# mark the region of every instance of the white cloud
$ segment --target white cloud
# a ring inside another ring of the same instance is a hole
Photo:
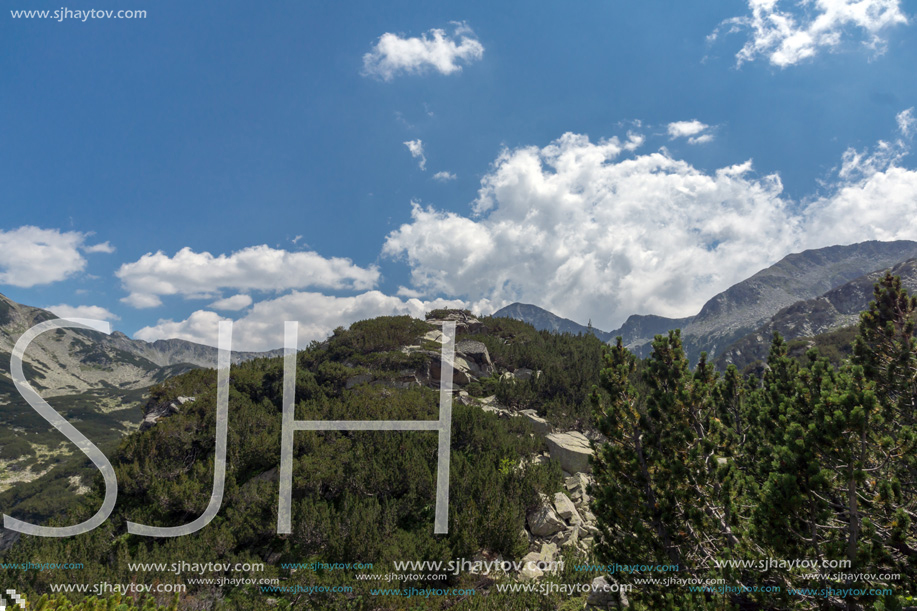
[[[144,327],[134,334],[135,338],[150,342],[162,339],[176,338],[213,346],[217,346],[218,328],[218,322],[231,319],[220,316],[213,312],[199,310],[192,313],[186,320],[177,322],[170,320],[160,319],[156,326]],[[234,341],[232,346],[234,350],[245,350]]]
[[[688,139],[689,144],[695,145],[700,144],[704,144],[713,141],[714,137],[712,134],[703,134],[703,135],[692,137]]]
[[[407,147],[410,152],[412,157],[419,160],[418,165],[421,170],[425,171],[426,167],[426,159],[424,153],[424,149],[422,141],[419,139],[406,141],[403,144]]]
[[[900,0],[795,0],[791,2],[776,0],[747,0],[752,14],[727,20],[708,38],[714,41],[723,27],[728,27],[728,33],[750,30],[750,39],[736,55],[738,65],[764,56],[771,64],[783,68],[815,56],[821,50],[836,50],[845,39],[852,38],[855,32],[865,45],[875,53],[883,53],[885,44],[884,33],[893,26],[908,23],[906,15],[902,12]],[[794,4],[797,10],[786,10],[782,7]]]
[[[376,267],[363,268],[344,258],[325,258],[314,252],[291,252],[262,245],[245,248],[228,255],[223,254],[215,256],[208,252],[197,253],[187,247],[170,257],[161,252],[146,254],[136,262],[123,264],[116,273],[124,288],[130,293],[123,302],[138,308],[159,306],[163,295],[182,295],[189,298],[214,298],[222,289],[274,291],[312,287],[339,289],[366,290],[375,286],[381,275]]]
[[[146,293],[140,293],[134,292],[125,297],[120,299],[121,302],[138,309],[143,309],[157,307],[162,305],[162,301],[157,295]]]
[[[899,131],[904,137],[909,138],[914,132],[917,121],[913,115],[914,108],[912,107],[897,114],[896,119]]]
[[[667,131],[670,139],[683,138],[687,138],[689,144],[695,145],[708,143],[714,140],[714,135],[708,131],[712,127],[695,119],[690,121],[680,121],[669,123],[667,127]]]
[[[110,254],[115,252],[115,248],[107,241],[105,242],[89,246],[83,247],[83,251],[87,253],[101,253]]]
[[[33,226],[24,226],[17,229],[6,231],[0,230],[0,283],[25,288],[61,281],[85,269],[86,260],[79,251],[88,235],[78,232],[62,232],[56,229],[43,229]]]
[[[366,76],[374,76],[390,82],[395,76],[402,74],[420,74],[433,70],[446,75],[461,71],[461,63],[468,63],[483,58],[484,47],[476,38],[473,32],[463,23],[457,23],[451,36],[442,29],[432,29],[419,37],[404,38],[394,33],[384,33],[370,52],[364,55],[362,74]]]
[[[446,171],[441,171],[434,174],[432,178],[440,182],[448,182],[457,179],[457,176],[453,173]]]
[[[836,180],[823,197],[796,203],[784,197],[779,175],[755,175],[750,161],[706,173],[662,150],[643,154],[626,154],[640,138],[632,134],[627,145],[615,138],[592,143],[587,136],[568,133],[543,148],[527,147],[503,151],[483,180],[470,217],[413,205],[412,220],[387,236],[383,254],[406,259],[411,268],[412,288],[425,294],[455,296],[472,302],[472,309],[488,312],[514,301],[534,303],[573,320],[592,320],[598,328],[615,329],[631,313],[683,316],[695,314],[708,298],[797,250],[875,239],[917,239],[917,172],[898,167],[902,143],[879,144],[873,152],[848,152]]]
[[[697,120],[692,120],[690,121],[682,121],[672,122],[668,124],[667,129],[670,138],[674,138],[695,136],[708,129],[709,126]]]
[[[238,294],[233,296],[216,301],[210,304],[210,307],[217,310],[225,310],[232,311],[241,310],[251,305],[253,302],[252,298],[248,295],[244,294]]]
[[[72,306],[63,304],[48,306],[44,308],[61,318],[82,318],[109,321],[113,321],[120,320],[120,317],[114,314],[104,307],[98,306]]]
[[[259,351],[280,348],[283,343],[283,322],[288,321],[299,321],[299,344],[304,348],[311,340],[325,340],[337,326],[348,326],[356,321],[385,315],[409,315],[420,319],[429,310],[445,307],[464,307],[464,302],[456,300],[442,300],[422,301],[415,298],[405,300],[374,291],[346,297],[336,297],[310,292],[295,291],[281,297],[256,303],[250,312],[234,323],[233,350]],[[143,328],[135,334],[136,338],[148,341],[175,337],[215,346],[219,321],[228,319],[209,311],[198,310],[182,321],[160,320],[157,325]]]

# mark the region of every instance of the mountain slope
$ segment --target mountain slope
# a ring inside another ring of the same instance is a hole
[[[787,340],[820,335],[856,324],[861,311],[865,310],[873,297],[873,288],[876,282],[884,276],[886,270],[880,269],[864,275],[833,289],[814,299],[800,301],[780,311],[758,329],[736,341],[720,354],[716,361],[717,366],[723,370],[728,364],[734,364],[741,369],[757,361],[762,361],[767,358],[772,336],[775,331]],[[913,295],[917,290],[917,259],[910,259],[891,267],[891,273],[901,278],[903,286]]]
[[[695,363],[703,350],[713,358],[738,339],[752,332],[781,310],[801,300],[811,299],[854,279],[874,271],[887,269],[900,262],[917,256],[917,242],[906,241],[886,242],[871,241],[845,246],[835,246],[792,254],[710,299],[696,316],[676,320],[659,317],[654,319],[650,330],[656,333],[663,333],[675,328],[681,328],[686,351],[690,359]],[[623,328],[610,333],[624,336],[627,346],[642,357],[648,355],[653,335],[647,333],[638,338],[627,335],[628,325],[636,317],[631,317]]]
[[[150,343],[131,339],[119,331],[108,335],[92,331],[61,329],[38,336],[29,346],[23,359],[24,371],[29,382],[49,403],[103,449],[112,445],[122,436],[138,427],[143,417],[141,408],[147,388],[164,380],[195,368],[215,366],[217,349],[181,340],[167,340]],[[38,323],[57,318],[48,311],[19,304],[0,294],[0,408],[0,492],[16,483],[30,481],[47,472],[64,457],[72,453],[71,444],[39,416],[24,400],[15,388],[10,372],[10,356],[16,342],[23,333]],[[272,353],[233,353],[233,362],[239,363],[261,356],[275,356],[279,351]]]
[[[256,360],[232,368],[225,493],[218,516],[204,529],[184,537],[142,539],[126,534],[124,520],[166,526],[186,523],[201,513],[210,498],[215,434],[216,374],[205,369],[188,372],[151,389],[150,407],[189,396],[197,397],[175,413],[164,415],[155,425],[127,436],[111,456],[119,481],[119,498],[110,520],[90,533],[71,538],[22,537],[3,560],[56,558],[61,563],[79,559],[85,567],[71,578],[78,583],[129,582],[138,575],[127,562],[256,563],[264,570],[234,573],[233,577],[278,578],[282,585],[323,586],[345,583],[374,609],[406,609],[400,598],[373,596],[378,583],[357,581],[350,571],[289,570],[286,564],[307,561],[371,563],[375,573],[390,572],[391,561],[497,558],[572,562],[586,553],[597,531],[588,504],[589,473],[572,471],[565,479],[561,470],[569,450],[562,437],[551,447],[545,430],[538,432],[532,424],[590,419],[589,393],[599,379],[602,343],[594,337],[547,333],[507,318],[469,319],[459,312],[451,425],[448,534],[433,533],[437,477],[438,437],[431,431],[297,431],[293,451],[292,533],[277,535],[278,473],[282,430],[283,358]],[[362,321],[297,354],[296,395],[298,418],[321,420],[432,420],[440,411],[439,374],[443,320],[418,321],[402,315]],[[258,586],[215,586],[196,581],[199,575],[152,568],[142,578],[187,583],[181,609],[267,609]],[[442,578],[412,580],[405,586],[475,588],[480,599],[495,581],[453,570]],[[550,608],[543,593],[493,593],[490,609]],[[307,597],[307,608],[350,609],[369,607],[323,588]],[[8,577],[11,586],[28,591],[48,591],[51,572],[21,577],[22,571]],[[97,508],[101,480],[96,476],[94,486],[66,522]],[[435,595],[419,605],[425,609],[455,609],[455,600]],[[570,572],[570,580],[585,581],[592,576]],[[302,602],[283,605],[276,608],[305,609]],[[586,459],[582,447],[574,458]],[[566,514],[554,506],[565,502]]]
[[[754,331],[782,310],[800,301],[812,299],[857,278],[878,270],[885,270],[903,261],[917,257],[917,242],[907,241],[882,242],[871,241],[850,245],[834,246],[795,253],[711,298],[695,316],[675,319],[652,315],[633,315],[618,329],[608,332],[594,330],[595,335],[605,341],[612,341],[619,335],[629,349],[641,357],[649,356],[653,336],[680,328],[686,352],[692,362],[696,362],[702,352],[706,351],[711,358],[717,356],[734,342]],[[506,316],[527,322],[539,329],[575,333],[587,332],[588,328],[536,306],[516,303],[500,310],[493,316]]]
[[[591,333],[603,340],[607,341],[612,338],[609,333],[577,323],[569,319],[558,316],[547,310],[531,304],[525,304],[516,302],[497,311],[491,316],[501,318],[510,318],[528,323],[538,330],[544,330],[559,333],[568,333],[576,335]]]

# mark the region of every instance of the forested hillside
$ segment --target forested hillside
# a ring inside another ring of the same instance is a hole
[[[277,535],[277,519],[283,360],[262,358],[231,367],[226,491],[217,518],[195,534],[165,540],[128,535],[125,521],[162,526],[185,524],[201,515],[211,495],[215,433],[216,371],[195,370],[155,386],[145,408],[150,426],[125,438],[112,459],[120,485],[117,509],[105,524],[84,536],[56,539],[24,537],[4,557],[4,562],[83,562],[83,570],[4,574],[4,585],[40,597],[56,583],[182,583],[183,593],[136,596],[132,604],[187,609],[468,609],[565,610],[627,606],[634,609],[905,609],[913,606],[917,576],[917,349],[914,338],[915,302],[889,274],[876,287],[874,303],[862,317],[848,358],[836,347],[854,336],[830,339],[800,354],[776,335],[766,366],[742,376],[734,366],[721,375],[704,359],[690,369],[678,332],[657,336],[648,359],[637,358],[620,343],[607,347],[592,335],[553,334],[505,317],[476,319],[467,312],[437,311],[425,322],[401,316],[362,321],[297,354],[296,418],[300,420],[436,420],[439,407],[438,375],[443,319],[457,320],[448,535],[433,534],[437,443],[436,432],[299,431],[294,438],[292,534]],[[563,561],[555,570],[470,571],[416,570],[414,579],[394,567],[400,561],[461,561]],[[558,433],[588,437],[596,453],[590,468],[574,473],[568,448],[557,445]],[[54,518],[59,525],[86,520],[101,504],[101,477],[72,513]],[[633,586],[624,597],[561,593],[559,586]],[[190,573],[172,568],[175,562],[248,566],[241,572]],[[453,593],[413,597],[381,593],[383,588],[439,589]],[[608,565],[668,565],[665,576],[650,570],[609,570]],[[372,568],[316,569],[315,563],[372,564]],[[506,584],[532,584],[545,590],[505,592]],[[95,598],[66,594],[91,610]],[[819,353],[819,345],[831,347],[830,359]]]
[[[446,560],[477,557],[521,559],[536,542],[527,529],[527,513],[565,487],[559,463],[547,459],[545,440],[533,434],[528,418],[507,416],[512,410],[527,407],[570,428],[589,425],[589,392],[598,379],[602,343],[597,339],[535,331],[530,325],[507,319],[487,319],[458,333],[458,346],[468,351],[481,342],[493,364],[470,372],[456,359],[457,376],[466,374],[453,407],[449,535],[432,534],[437,452],[435,432],[298,432],[295,437],[292,535],[276,535],[283,359],[258,359],[232,367],[226,489],[220,513],[206,528],[192,535],[170,539],[149,539],[126,534],[125,520],[154,525],[177,525],[194,520],[208,504],[213,478],[216,371],[194,370],[152,389],[147,411],[193,397],[147,430],[127,436],[112,459],[119,481],[118,506],[109,521],[89,534],[63,539],[24,538],[5,556],[5,562],[82,562],[86,568],[65,578],[85,583],[130,582],[138,577],[128,563],[187,562],[265,563],[266,569],[249,577],[279,580],[284,586],[353,585],[351,595],[310,595],[306,607],[302,595],[265,595],[257,585],[238,587],[200,586],[167,571],[151,571],[140,578],[186,583],[180,609],[253,609],[270,599],[277,608],[365,608],[369,587],[353,580],[353,573],[300,571],[281,568],[284,563],[323,562],[361,562],[389,568],[395,560]],[[416,419],[437,419],[439,395],[430,370],[439,354],[435,326],[405,316],[364,321],[298,353],[296,419]],[[49,570],[28,580],[5,578],[12,587],[42,594],[62,577]],[[58,518],[59,523],[77,523],[98,509],[102,487],[100,477],[77,513]],[[464,574],[448,578],[448,585],[481,586],[480,577]],[[384,608],[414,608],[406,601],[379,599]],[[423,580],[404,585],[443,587],[446,582]],[[431,605],[449,607],[455,602],[440,596]],[[539,595],[505,598],[520,601],[545,599]],[[565,552],[571,558],[583,552],[572,547]],[[172,596],[162,596],[157,602],[169,605]]]

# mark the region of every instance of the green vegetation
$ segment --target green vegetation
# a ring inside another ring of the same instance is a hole
[[[693,372],[688,368],[678,331],[655,337],[652,355],[642,364],[619,343],[605,353],[601,387],[593,396],[599,428],[610,441],[600,448],[596,462],[595,511],[603,532],[595,551],[605,564],[636,559],[649,564],[678,564],[681,578],[723,579],[726,585],[777,586],[779,593],[692,593],[683,589],[642,587],[632,597],[638,608],[902,609],[915,593],[917,575],[917,352],[913,318],[917,302],[901,289],[900,280],[887,275],[875,288],[875,301],[861,318],[851,358],[836,366],[812,347],[801,364],[789,355],[788,347],[776,333],[763,377],[741,378],[733,366],[722,377],[715,374],[703,358]],[[759,562],[795,559],[850,562],[842,570],[780,567],[756,568]],[[891,595],[814,595],[814,590],[889,588]],[[724,561],[753,562],[755,567],[722,567]],[[813,594],[790,594],[791,589],[812,588]],[[899,573],[900,580],[882,576]]]
[[[189,523],[205,509],[212,487],[215,426],[216,372],[198,369],[165,382],[150,390],[149,405],[173,402],[179,395],[196,397],[148,430],[127,436],[111,458],[119,480],[119,502],[109,521],[89,534],[63,539],[25,538],[4,557],[6,562],[83,562],[84,570],[68,572],[64,579],[88,583],[128,583],[139,578],[127,568],[129,562],[267,563],[263,572],[206,576],[277,578],[284,585],[353,585],[353,595],[317,594],[308,596],[312,608],[364,608],[372,600],[374,609],[383,599],[370,598],[368,583],[355,581],[352,573],[295,571],[279,568],[284,562],[372,562],[378,570],[396,560],[446,560],[473,557],[481,551],[516,560],[529,551],[524,534],[526,512],[539,502],[539,493],[552,493],[563,488],[557,463],[516,467],[520,458],[543,452],[544,444],[521,418],[502,419],[473,406],[453,405],[449,535],[433,535],[437,434],[430,432],[299,432],[295,434],[292,535],[276,535],[283,363],[280,358],[255,360],[232,368],[226,486],[221,512],[207,527],[192,535],[170,539],[150,539],[126,534],[125,520],[154,525]],[[436,419],[440,393],[427,387],[399,388],[385,382],[385,372],[408,367],[425,368],[430,356],[420,352],[407,357],[400,346],[416,343],[432,326],[404,316],[359,322],[298,354],[296,419]],[[143,582],[187,583],[179,608],[262,609],[267,597],[257,585],[215,586],[189,583],[188,576],[155,570],[140,577]],[[540,361],[560,344],[528,327],[511,331],[502,327],[498,357],[511,365],[542,368],[549,381],[561,357]],[[4,586],[40,594],[62,579],[61,573],[6,574]],[[101,477],[96,477],[93,489],[75,509],[53,522],[71,524],[88,518],[101,503]],[[447,581],[390,583],[385,587],[475,587],[465,574]],[[516,332],[533,346],[516,352],[501,343]],[[277,608],[302,608],[297,597],[277,594]],[[384,599],[384,608],[416,608],[417,600]],[[368,372],[373,380],[347,388],[349,379]],[[551,396],[557,406],[573,399],[558,392]],[[451,602],[441,597],[423,602],[449,606]]]
[[[167,606],[158,605],[152,598],[136,600],[130,597],[123,597],[117,594],[104,598],[89,597],[76,601],[72,601],[64,596],[59,594],[54,596],[43,595],[38,601],[30,604],[29,609],[36,611],[175,611],[179,608],[177,600]]]
[[[490,397],[511,409],[533,409],[564,430],[596,425],[608,441],[597,445],[593,507],[601,529],[593,558],[579,558],[565,550],[566,570],[543,578],[544,584],[584,583],[597,575],[569,569],[576,562],[679,564],[678,578],[723,579],[728,586],[777,586],[781,592],[703,593],[683,587],[640,584],[629,595],[633,609],[905,609],[917,581],[917,359],[913,319],[917,305],[890,276],[876,287],[876,300],[857,328],[788,344],[776,335],[766,365],[744,376],[733,367],[720,375],[704,357],[691,369],[677,331],[656,338],[650,358],[639,360],[620,344],[608,348],[592,335],[551,334],[512,319],[482,318],[483,330],[457,339],[483,342],[496,371],[463,387],[471,397]],[[449,535],[433,535],[437,435],[431,432],[296,432],[294,439],[292,535],[276,535],[283,361],[277,358],[255,360],[232,368],[226,486],[220,513],[207,527],[192,535],[167,540],[127,535],[125,521],[164,526],[188,523],[204,511],[212,487],[216,372],[197,369],[166,380],[149,391],[148,407],[168,405],[181,396],[196,398],[149,429],[125,437],[111,457],[119,479],[119,503],[108,522],[87,535],[62,539],[24,538],[5,555],[4,562],[83,562],[81,571],[6,572],[1,585],[40,596],[54,583],[184,583],[188,591],[143,601],[110,599],[85,601],[60,595],[43,608],[128,609],[365,609],[570,610],[583,607],[584,596],[496,591],[494,577],[467,574],[384,583],[386,588],[476,588],[478,596],[413,598],[374,596],[375,583],[356,579],[356,573],[391,574],[394,560],[519,559],[530,550],[524,534],[526,512],[563,486],[558,464],[523,461],[546,448],[523,418],[506,418],[457,402],[453,405]],[[429,379],[438,346],[421,338],[436,327],[407,317],[388,317],[358,322],[297,354],[296,419],[437,419],[438,391],[403,380]],[[101,503],[101,477],[77,454],[44,478],[0,496],[6,513],[25,519],[54,514],[53,524],[73,524],[90,516]],[[202,577],[266,579],[282,586],[349,586],[349,593],[267,593],[257,584],[203,584],[167,567],[176,561],[264,564],[264,571],[208,573]],[[790,588],[886,588],[892,595],[820,596],[789,594]],[[757,562],[797,560],[850,560],[849,568],[825,570],[780,566],[759,570]],[[288,569],[282,563],[374,563],[372,571]],[[829,577],[835,573],[901,574],[900,580]],[[66,475],[79,474],[92,491],[78,497]],[[166,567],[137,573],[127,563],[164,563]],[[47,505],[52,498],[64,499],[59,512]],[[624,583],[636,576],[617,573],[611,579]],[[756,563],[722,567],[724,561]]]
[[[30,407],[7,378],[0,377],[0,395],[8,389],[10,402],[4,405],[0,422],[0,458],[4,467],[0,475],[0,505],[6,513],[28,521],[43,522],[51,516],[64,513],[81,499],[82,487],[92,485],[97,471],[87,458]],[[116,390],[100,389],[77,394],[49,398],[48,402],[67,419],[72,422],[104,452],[111,454],[125,434],[134,430],[142,417],[142,406],[145,398],[142,390]],[[20,481],[24,474],[31,474],[29,482]]]
[[[598,382],[603,343],[593,335],[558,334],[536,330],[529,324],[509,318],[482,318],[488,333],[479,335],[460,335],[459,339],[474,339],[484,343],[496,367],[500,370],[530,369],[541,373],[526,380],[501,380],[497,378],[486,378],[468,386],[468,393],[482,397],[494,393],[501,404],[522,409],[534,409],[553,424],[563,429],[580,428],[590,424],[592,417],[589,397],[593,386]]]

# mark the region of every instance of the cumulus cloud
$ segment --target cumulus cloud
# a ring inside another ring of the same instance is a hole
[[[112,321],[120,320],[120,317],[114,314],[104,307],[98,306],[72,306],[64,304],[49,306],[44,308],[61,318],[79,318]]]
[[[748,30],[750,38],[736,55],[738,65],[764,57],[772,64],[783,68],[815,56],[821,50],[836,50],[846,40],[856,36],[864,45],[875,53],[884,52],[885,32],[893,26],[908,23],[906,15],[902,12],[900,0],[796,0],[792,2],[777,0],[747,0],[751,14],[726,20],[708,39],[715,40],[724,27],[729,34]],[[789,5],[795,5],[792,10],[785,9]]]
[[[233,350],[260,351],[283,347],[283,321],[299,321],[299,346],[304,346],[314,340],[325,340],[337,326],[348,326],[356,321],[386,315],[409,315],[420,319],[429,310],[446,307],[464,307],[464,301],[440,299],[424,301],[415,298],[403,299],[386,295],[378,291],[370,291],[353,296],[337,297],[311,292],[292,291],[289,295],[259,302],[243,317],[234,322]],[[160,320],[156,325],[143,328],[135,334],[136,338],[151,341],[167,338],[179,338],[216,346],[218,322],[228,319],[210,311],[198,310],[182,321]]]
[[[217,346],[218,330],[218,322],[232,320],[229,318],[220,316],[213,312],[202,310],[197,310],[186,319],[178,322],[161,318],[156,325],[142,328],[134,334],[134,338],[150,342],[162,339],[175,338],[213,346]],[[233,350],[245,350],[237,345],[234,340]]]
[[[433,70],[446,75],[461,71],[463,63],[470,63],[483,57],[484,47],[477,39],[471,29],[465,23],[455,23],[452,35],[447,34],[443,29],[432,29],[418,37],[405,38],[393,33],[386,33],[381,36],[371,51],[364,55],[362,74],[366,76],[373,76],[388,81],[401,74],[420,74]]]
[[[472,308],[486,313],[514,301],[534,303],[577,321],[591,318],[599,328],[614,329],[631,313],[652,313],[675,317],[695,314],[707,299],[794,251],[873,239],[917,239],[917,172],[900,168],[901,142],[878,145],[874,151],[849,151],[828,194],[798,203],[785,198],[778,174],[757,175],[750,160],[707,173],[665,151],[628,154],[643,139],[632,134],[626,143],[615,138],[593,142],[586,136],[568,133],[545,147],[523,147],[502,152],[484,179],[469,217],[413,204],[411,221],[388,235],[383,251],[387,256],[405,259],[411,268],[412,288],[428,295],[448,295],[472,301]]]
[[[457,179],[457,176],[453,173],[446,171],[441,171],[434,174],[432,178],[440,182],[447,182],[452,181]]]
[[[424,153],[424,149],[422,141],[419,139],[406,141],[403,144],[407,147],[410,152],[412,157],[419,160],[418,165],[421,170],[425,171],[426,167],[426,159]]]
[[[314,287],[334,289],[366,290],[374,287],[381,276],[375,267],[363,268],[344,258],[325,258],[314,252],[291,252],[262,245],[246,248],[228,255],[222,254],[215,256],[208,252],[198,253],[187,247],[170,257],[160,251],[154,254],[148,253],[135,262],[123,264],[116,273],[128,295],[121,301],[137,308],[154,307],[161,304],[161,295],[182,295],[189,298],[212,298],[218,295],[221,289],[276,291]]]
[[[253,299],[249,295],[243,294],[238,294],[230,297],[218,300],[210,304],[210,307],[217,310],[234,311],[241,310],[249,306],[253,303]]]
[[[87,261],[79,251],[88,235],[78,232],[62,232],[56,229],[43,229],[33,226],[24,226],[17,229],[6,231],[0,230],[0,283],[25,288],[61,281],[85,269]]]

